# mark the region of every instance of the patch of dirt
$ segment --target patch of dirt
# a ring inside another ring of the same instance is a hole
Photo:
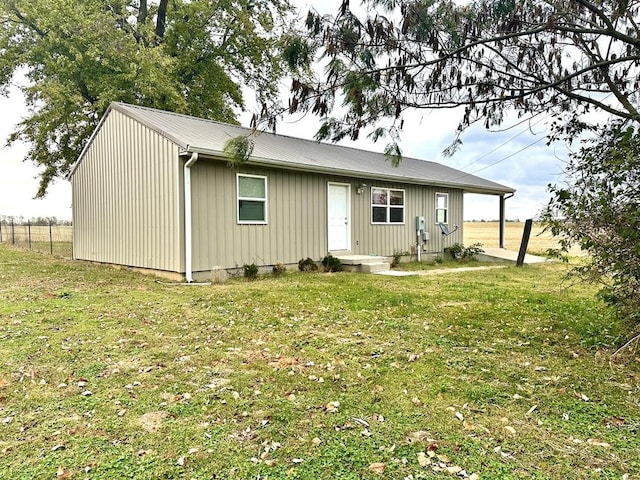
[[[156,411],[154,412],[149,412],[143,415],[139,418],[139,422],[143,429],[144,430],[149,433],[153,433],[157,432],[162,425],[163,421],[169,416],[169,413],[165,411]]]

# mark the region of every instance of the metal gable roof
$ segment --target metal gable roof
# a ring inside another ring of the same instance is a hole
[[[471,193],[499,194],[514,193],[515,189],[437,163],[404,156],[398,167],[393,167],[384,154],[270,133],[262,132],[253,135],[254,147],[250,163],[304,171],[341,175],[359,178],[458,188]],[[252,130],[246,128],[159,110],[114,102],[110,107],[131,117],[173,141],[186,150],[212,156],[221,157],[225,142],[237,136],[251,134]]]

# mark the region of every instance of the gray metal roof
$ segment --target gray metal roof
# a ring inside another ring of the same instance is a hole
[[[404,157],[398,167],[393,167],[384,154],[264,132],[253,135],[254,149],[249,163],[274,166],[297,170],[340,175],[364,179],[373,179],[407,183],[459,188],[471,193],[499,194],[514,193],[515,189],[437,163],[413,158]],[[251,129],[154,109],[114,102],[110,107],[131,117],[173,141],[187,151],[218,157],[222,156],[225,142],[234,137],[251,134]]]

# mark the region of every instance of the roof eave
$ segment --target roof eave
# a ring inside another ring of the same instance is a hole
[[[373,173],[359,171],[347,169],[339,169],[280,161],[268,158],[252,157],[247,162],[248,165],[275,167],[283,168],[287,170],[332,175],[339,175],[363,179],[368,179],[429,186],[460,189],[467,193],[473,193],[495,195],[500,195],[513,193],[517,190],[506,187],[502,188],[496,188],[484,187],[462,183],[432,180],[401,176],[377,175]],[[227,160],[224,152],[188,146],[185,152],[196,152],[201,155],[214,158],[220,160]]]

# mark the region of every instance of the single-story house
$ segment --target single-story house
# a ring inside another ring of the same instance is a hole
[[[209,276],[213,268],[236,269],[248,263],[266,267],[277,263],[294,264],[307,256],[318,261],[328,253],[390,256],[397,252],[439,253],[444,245],[462,241],[463,194],[468,192],[499,196],[499,213],[504,223],[504,198],[516,190],[440,164],[406,157],[397,168],[382,154],[264,132],[255,134],[247,128],[121,103],[112,103],[70,172],[73,196],[73,252],[76,259],[136,267],[191,281]],[[222,150],[229,139],[249,134],[254,146],[249,161],[232,168]],[[425,219],[421,231],[417,230],[417,216]],[[446,237],[441,232],[448,227],[450,235]]]

